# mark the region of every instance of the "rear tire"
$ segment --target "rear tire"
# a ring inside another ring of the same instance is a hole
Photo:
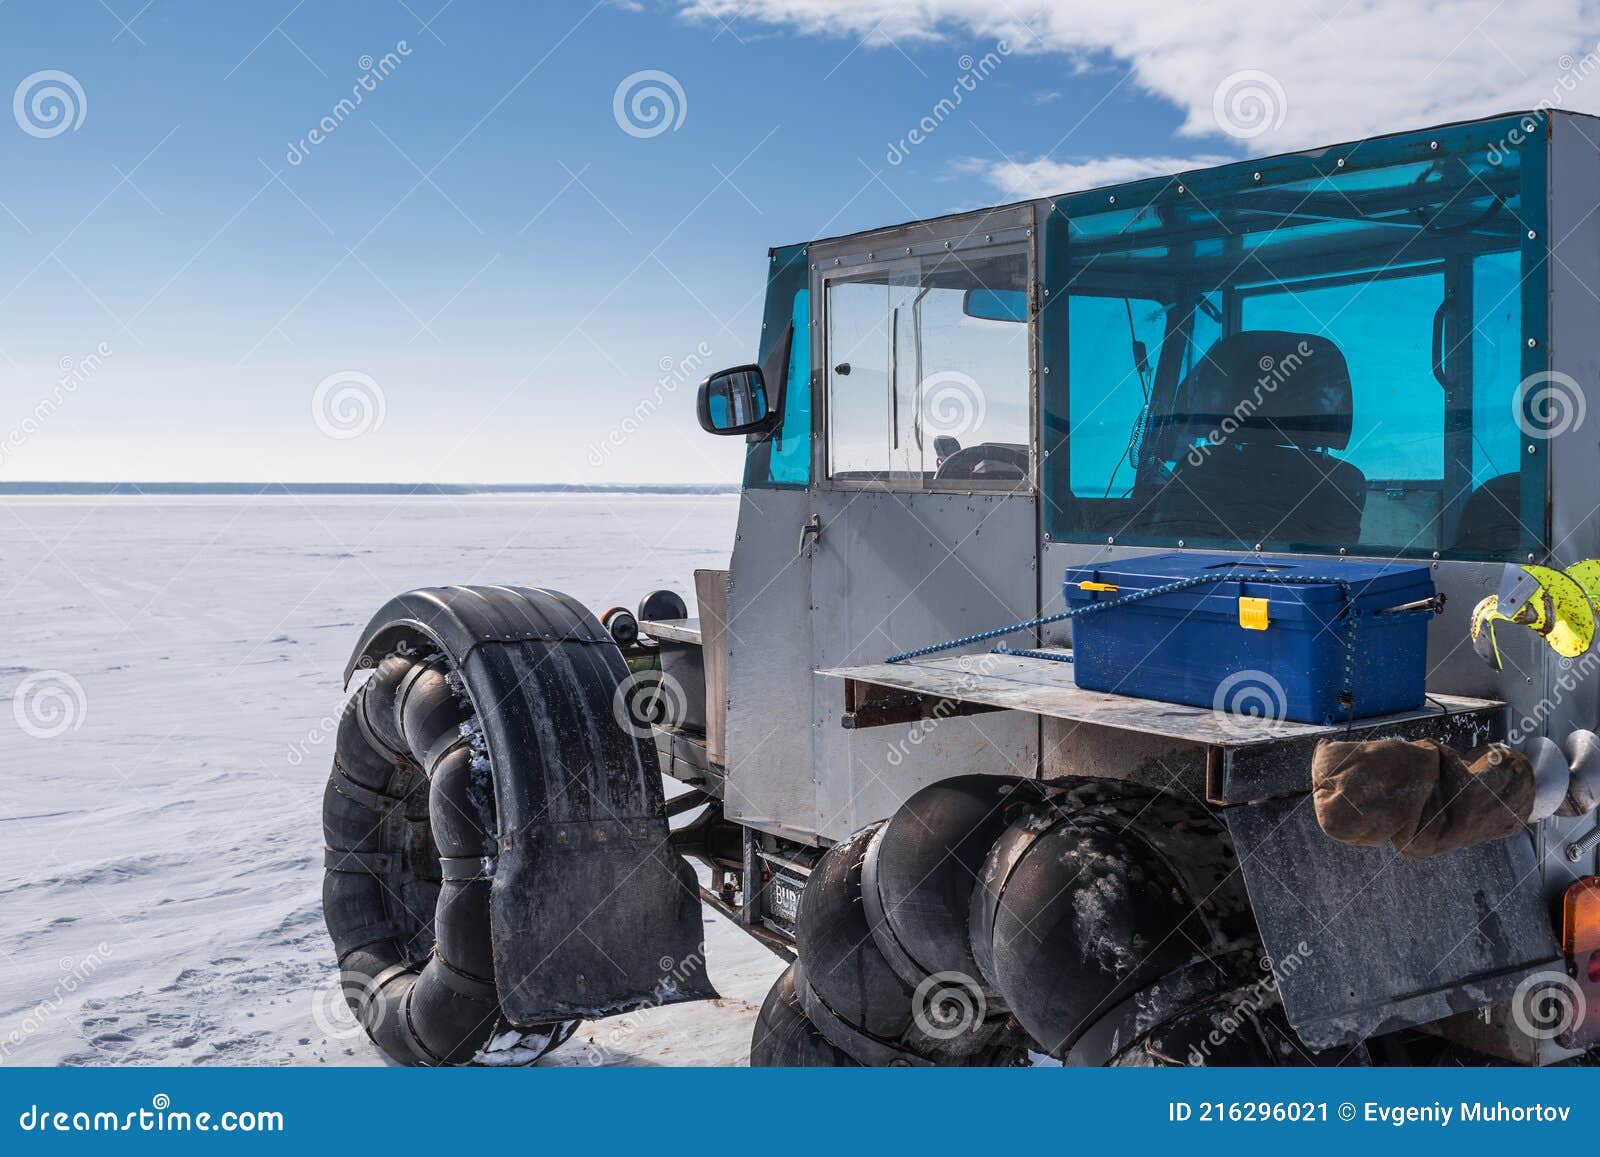
[[[829,1042],[806,1015],[800,1003],[795,986],[795,964],[790,964],[769,991],[758,1016],[752,1042],[750,1061],[751,1067],[860,1067],[849,1055]]]

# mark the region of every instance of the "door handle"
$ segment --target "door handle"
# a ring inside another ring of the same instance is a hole
[[[796,557],[797,559],[805,557],[809,541],[813,545],[820,542],[821,530],[820,517],[813,513],[801,529]]]

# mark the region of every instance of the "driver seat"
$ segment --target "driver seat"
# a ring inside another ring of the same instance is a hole
[[[1175,391],[1172,413],[1152,420],[1152,435],[1177,465],[1148,501],[1148,534],[1236,543],[1276,542],[1335,547],[1359,542],[1366,494],[1366,477],[1357,467],[1330,454],[1347,446],[1351,435],[1353,397],[1347,361],[1334,342],[1317,335],[1280,331],[1249,331],[1222,338],[1212,346]]]

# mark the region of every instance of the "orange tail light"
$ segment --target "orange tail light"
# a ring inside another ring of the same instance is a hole
[[[1600,951],[1600,877],[1591,876],[1581,879],[1569,887],[1564,897],[1562,939],[1564,953],[1575,963],[1582,962],[1584,957]]]

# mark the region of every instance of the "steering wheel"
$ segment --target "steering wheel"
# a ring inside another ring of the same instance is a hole
[[[1028,477],[1029,457],[1026,447],[1012,444],[985,442],[961,449],[946,457],[936,471],[935,480],[942,481],[969,479],[1023,480]]]

